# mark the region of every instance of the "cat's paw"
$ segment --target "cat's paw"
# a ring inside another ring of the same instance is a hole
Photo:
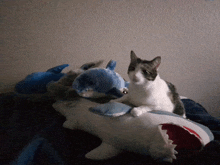
[[[141,111],[137,108],[133,108],[130,113],[132,113],[130,114],[134,117],[137,117],[141,115],[143,112]]]
[[[149,107],[136,107],[132,109],[131,112],[130,112],[133,117],[137,117],[148,111],[152,111],[151,110]]]

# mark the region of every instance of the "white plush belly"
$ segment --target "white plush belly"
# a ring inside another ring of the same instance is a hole
[[[63,126],[70,129],[80,129],[97,136],[102,140],[102,144],[98,147],[87,154],[86,153],[87,158],[92,159],[99,160],[109,158],[125,150],[142,154],[150,154],[153,158],[157,159],[159,158],[168,161],[173,162],[171,161],[177,157],[174,155],[178,153],[175,150],[176,145],[172,143],[172,139],[169,139],[166,129],[162,129],[162,125],[171,123],[186,130],[186,128],[190,128],[193,130],[197,130],[196,133],[201,141],[201,146],[205,145],[213,139],[212,131],[208,131],[208,135],[199,125],[180,117],[176,115],[165,114],[161,113],[149,112],[145,113],[139,117],[133,117],[129,114],[124,115],[119,117],[111,117],[103,116],[93,113],[89,109],[90,107],[94,107],[100,104],[85,99],[81,99],[76,101],[59,101],[53,104],[53,107],[59,112],[64,115],[67,119]],[[193,134],[190,131],[189,134]]]

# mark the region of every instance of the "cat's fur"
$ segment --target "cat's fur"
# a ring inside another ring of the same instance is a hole
[[[148,111],[155,110],[161,110],[171,112],[185,117],[185,111],[183,103],[182,103],[174,85],[161,79],[157,71],[159,66],[161,62],[161,57],[157,57],[150,61],[139,59],[133,51],[131,51],[131,60],[130,64],[128,68],[128,74],[130,82],[128,93],[121,98],[115,100],[113,101],[128,103],[134,106],[130,113],[134,116],[138,116]]]

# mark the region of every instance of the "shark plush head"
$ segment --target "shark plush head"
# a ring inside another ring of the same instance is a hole
[[[74,81],[72,85],[72,88],[81,96],[87,98],[93,98],[102,97],[107,95],[111,95],[116,97],[120,97],[123,96],[123,95],[126,90],[128,86],[128,82],[124,81],[124,79],[117,73],[114,70],[116,66],[116,61],[111,60],[107,65],[108,66],[104,69],[100,68],[96,68],[90,69],[79,75]]]

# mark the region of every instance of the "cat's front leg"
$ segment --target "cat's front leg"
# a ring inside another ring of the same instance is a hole
[[[132,112],[130,112],[132,116],[137,117],[143,114],[144,113],[145,113],[152,110],[150,107],[146,106],[138,106],[140,107],[135,107],[130,111]]]

